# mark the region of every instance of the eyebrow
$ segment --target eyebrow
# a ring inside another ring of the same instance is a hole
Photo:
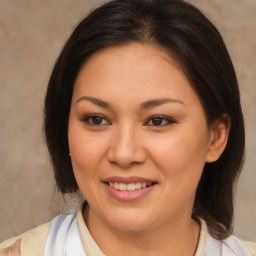
[[[139,108],[142,110],[144,110],[158,106],[163,104],[170,103],[178,103],[184,105],[186,104],[182,101],[177,99],[169,98],[163,98],[161,99],[154,99],[141,103]],[[80,98],[74,103],[76,104],[81,101],[84,100],[86,100],[91,102],[94,104],[104,108],[110,109],[114,108],[112,107],[114,106],[109,103],[98,98],[84,96]]]
[[[186,104],[182,101],[177,99],[169,98],[164,98],[162,99],[156,99],[150,100],[145,102],[140,105],[140,109],[143,110],[155,107],[163,104],[170,103],[178,103],[184,105]]]
[[[86,100],[92,102],[92,103],[101,107],[109,109],[113,108],[113,106],[109,103],[100,99],[92,97],[84,96],[80,98],[74,103],[76,104],[81,101],[84,100]]]

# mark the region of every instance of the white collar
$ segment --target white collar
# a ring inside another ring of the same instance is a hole
[[[105,256],[91,235],[84,221],[82,213],[82,208],[75,214],[63,214],[56,217],[52,220],[46,244],[44,256]],[[199,241],[195,256],[251,256],[251,255],[245,245],[236,237],[232,235],[226,239],[222,241],[217,240],[210,235],[204,219],[199,218],[201,226]]]

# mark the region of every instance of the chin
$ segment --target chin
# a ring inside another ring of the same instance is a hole
[[[124,231],[135,232],[140,232],[148,229],[151,225],[148,223],[144,222],[140,222],[133,220],[125,220],[121,221],[115,220],[116,221],[109,223],[111,224],[113,228]]]
[[[125,214],[123,211],[115,214],[112,211],[111,215],[105,217],[106,222],[111,226],[116,229],[126,231],[130,231],[137,232],[145,230],[151,227],[151,226],[154,222],[152,216],[152,214],[150,219],[148,218],[149,214],[145,214],[145,210],[142,211],[144,212],[138,211],[128,211],[126,210]]]

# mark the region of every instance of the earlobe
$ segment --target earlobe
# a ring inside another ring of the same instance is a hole
[[[210,131],[210,138],[207,155],[206,158],[206,162],[210,163],[213,162],[217,161],[225,149],[225,148],[227,144],[229,135],[230,127],[230,117],[226,114],[222,116],[222,118],[216,120],[213,125]]]

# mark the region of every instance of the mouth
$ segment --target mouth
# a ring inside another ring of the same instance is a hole
[[[110,177],[102,181],[109,195],[113,198],[119,201],[126,202],[131,202],[136,201],[142,198],[151,193],[155,190],[154,188],[158,183],[157,181],[143,178],[141,177],[137,177],[134,176],[130,177]]]
[[[122,191],[133,191],[148,188],[157,184],[158,183],[156,180],[148,179],[140,177],[135,176],[125,177],[120,177],[116,176],[114,177],[110,177],[106,179],[103,180],[103,184],[104,183],[108,186],[114,189]]]
[[[157,184],[157,182],[134,182],[130,183],[114,182],[103,182],[110,187],[120,191],[132,191],[139,190],[143,189],[148,188]]]

